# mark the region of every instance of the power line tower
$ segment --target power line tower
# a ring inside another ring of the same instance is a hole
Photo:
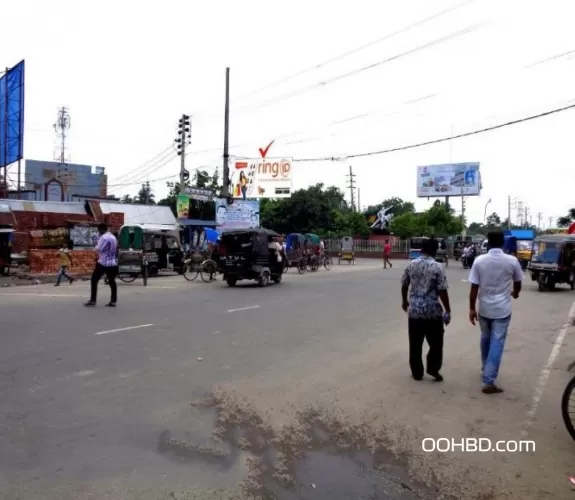
[[[179,185],[180,193],[184,192],[185,183],[189,178],[190,173],[186,170],[185,166],[186,146],[191,144],[191,133],[190,116],[183,114],[178,123],[178,136],[175,140],[178,155],[180,156],[180,180]]]
[[[71,121],[69,112],[66,107],[61,107],[58,111],[57,119],[53,126],[56,133],[56,144],[54,152],[54,159],[63,165],[71,160],[67,152],[67,139],[68,131],[71,126]]]
[[[346,187],[350,189],[351,210],[355,212],[355,179],[356,175],[353,172],[351,164],[349,167],[349,173],[346,177],[350,178],[349,179],[349,185]]]

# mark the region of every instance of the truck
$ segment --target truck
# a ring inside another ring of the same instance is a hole
[[[525,270],[531,259],[533,242],[536,236],[536,231],[533,229],[511,229],[504,232],[510,236],[514,236],[517,240],[517,256],[523,269]]]

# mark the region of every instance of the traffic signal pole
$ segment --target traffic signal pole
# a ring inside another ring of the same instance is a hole
[[[191,139],[191,135],[190,116],[183,114],[179,121],[178,130],[178,137],[175,141],[177,145],[178,154],[180,157],[180,173],[179,192],[183,194],[186,180],[185,155],[186,157],[186,146]]]

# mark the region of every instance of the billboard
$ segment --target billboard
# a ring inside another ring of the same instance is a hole
[[[292,190],[292,158],[260,158],[258,159],[236,160],[233,166],[230,170],[230,181],[233,187],[233,197],[245,200],[249,198],[287,198],[291,196]]]
[[[25,65],[23,60],[15,66],[7,71],[0,79],[0,168],[5,167],[23,158],[24,118],[24,87]]]
[[[176,209],[178,220],[190,219],[198,221],[213,222],[215,218],[215,206],[212,193],[212,199],[209,201],[203,201],[196,199],[195,195],[181,194],[177,196]]]
[[[260,207],[259,200],[236,200],[230,205],[226,199],[216,199],[216,223],[220,226],[216,229],[220,232],[228,230],[254,228],[260,227]]]
[[[482,187],[479,168],[480,164],[477,162],[466,163],[448,164],[421,166],[417,168],[417,197],[464,196],[479,196]]]

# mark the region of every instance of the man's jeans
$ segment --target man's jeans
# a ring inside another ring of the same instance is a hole
[[[493,385],[498,375],[499,369],[501,362],[508,329],[511,318],[511,314],[507,317],[498,319],[490,319],[479,315],[479,322],[481,333],[481,342],[480,340],[483,380],[483,384],[487,386]]]

